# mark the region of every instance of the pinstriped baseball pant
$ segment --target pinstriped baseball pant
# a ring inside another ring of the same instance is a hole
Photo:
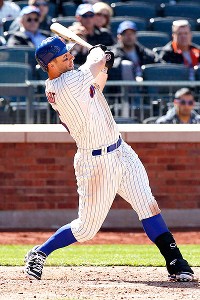
[[[79,198],[79,205],[78,218],[71,222],[71,226],[72,232],[77,241],[82,242],[90,239],[94,237],[101,227],[108,213],[117,193],[133,206],[132,207],[138,215],[140,220],[145,219],[160,213],[160,210],[156,201],[151,191],[147,174],[143,165],[134,150],[126,143],[123,140],[121,146],[117,149],[104,155],[98,156],[92,156],[91,151],[85,150],[78,150],[74,159],[74,165],[77,182]]]

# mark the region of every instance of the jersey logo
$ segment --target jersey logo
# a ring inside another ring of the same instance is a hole
[[[51,92],[47,92],[46,95],[47,98],[49,103],[55,103],[55,93]]]
[[[90,87],[90,97],[93,98],[95,94],[95,88],[92,84]]]

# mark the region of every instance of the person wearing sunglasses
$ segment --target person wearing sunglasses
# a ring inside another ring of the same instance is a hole
[[[40,30],[45,31],[45,33],[49,35],[50,33],[50,26],[52,23],[52,18],[49,14],[49,1],[45,0],[29,0],[28,3],[28,5],[32,5],[36,7],[40,10],[40,19],[39,17],[40,25]]]
[[[39,27],[40,24],[39,19],[40,15],[40,11],[37,7],[33,6],[26,6],[21,10],[20,15],[20,29],[17,31],[12,33],[8,39],[7,44],[8,47],[19,46],[27,46],[34,47],[34,48],[41,44],[41,42],[48,36],[43,33],[40,32]]]
[[[180,88],[175,94],[174,103],[174,107],[168,110],[167,114],[157,119],[156,122],[158,124],[195,124],[200,123],[200,115],[194,110],[195,104],[194,96],[192,92],[192,91],[187,88]]]
[[[102,44],[102,43],[106,46],[112,46],[114,43],[114,39],[112,35],[107,28],[98,28],[95,24],[95,15],[93,7],[93,5],[85,3],[86,4],[81,4],[78,6],[75,14],[76,20],[69,28],[84,39],[89,43],[94,46],[95,45]],[[80,47],[79,48],[76,54],[74,54],[76,59],[76,65],[80,65],[86,62],[87,52],[83,47],[77,46],[75,48]]]

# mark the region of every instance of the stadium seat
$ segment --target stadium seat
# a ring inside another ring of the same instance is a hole
[[[32,69],[30,65],[22,63],[4,62],[0,62],[0,75],[1,73],[0,79],[0,83],[25,83],[27,79],[28,80],[31,80],[32,78]]]
[[[149,24],[150,30],[155,31],[159,31],[167,33],[170,35],[171,35],[172,31],[172,25],[173,21],[182,19],[181,17],[159,17],[155,18],[151,18],[149,22],[150,22],[150,26]],[[192,31],[193,30],[196,30],[196,21],[192,19],[184,18],[185,19],[187,19],[191,26]]]
[[[164,17],[165,16],[172,16],[188,18],[195,19],[199,18],[200,14],[200,7],[198,4],[190,2],[186,2],[182,3],[177,3],[176,5],[170,4],[161,4],[162,9]]]
[[[114,16],[128,16],[144,18],[144,19],[148,19],[152,18],[156,16],[156,9],[154,5],[143,2],[133,2],[129,1],[131,2],[122,2],[112,3],[111,6],[113,8]]]
[[[111,30],[113,35],[116,36],[118,27],[120,23],[124,21],[124,17],[115,17],[111,18],[111,20],[110,24]],[[147,23],[145,19],[134,17],[129,17],[128,20],[133,22],[136,23],[137,27],[139,31],[142,30],[147,30]]]
[[[10,47],[2,46],[4,47],[0,47],[0,63],[4,62],[6,63],[7,62],[22,63],[27,64],[31,67],[32,71],[32,75],[34,79],[35,76],[35,72],[34,72],[36,64],[35,55],[35,49],[27,46],[22,46]]]
[[[178,3],[183,3],[187,2],[187,3],[191,1],[188,0],[178,0]],[[200,4],[200,0],[191,0],[192,3],[195,3]]]
[[[6,47],[0,47],[0,62],[11,62],[24,63],[28,63],[28,50],[27,52],[24,48],[20,49],[14,48],[15,47],[10,48],[5,46]]]
[[[116,0],[105,0],[102,2],[105,2],[110,5],[115,2],[120,2]]]
[[[23,123],[31,119],[31,104],[33,100],[33,87],[28,85],[24,85],[26,81],[32,79],[32,69],[30,65],[22,63],[4,62],[0,62],[0,93],[2,97],[8,100],[13,111],[12,122],[15,123]],[[8,87],[7,88],[6,84],[13,84]]]
[[[189,69],[187,66],[179,64],[163,63],[159,63],[157,64],[150,64],[144,65],[142,66],[143,76],[144,81],[176,81],[188,81],[189,75]],[[168,94],[173,93],[181,86],[158,86],[155,85],[147,87],[146,91],[149,96],[152,100],[158,97],[158,93],[164,100]]]
[[[26,1],[17,1],[16,3],[21,9],[26,6],[28,5],[28,0],[24,0]]]
[[[153,5],[155,7],[156,11],[156,15],[158,15],[159,17],[161,9],[160,5],[164,3],[165,5],[165,3],[169,3],[170,0],[152,0],[154,1],[150,0],[142,0],[141,2],[145,2],[145,4],[150,4],[151,6]],[[139,2],[138,0],[132,0],[127,2],[133,2],[133,6],[134,4],[134,2]],[[119,2],[117,1],[111,1],[114,2]],[[125,0],[124,2],[126,2]],[[123,3],[123,0],[122,1]]]
[[[59,16],[57,17],[52,19],[53,24],[55,22],[57,22],[61,24],[66,27],[68,27],[72,25],[74,21],[75,22],[76,21],[75,17],[71,16],[72,17],[64,16]]]
[[[50,2],[49,4],[49,8],[48,15],[52,17],[53,18],[58,16],[58,11],[59,13],[58,6],[58,5],[54,3]]]
[[[198,31],[193,31],[192,34],[192,42],[200,46],[200,32]]]
[[[149,3],[147,4],[152,4],[152,3],[156,5],[159,5],[163,3],[169,3],[169,0],[152,0],[154,1],[150,0],[144,0],[141,2]],[[130,0],[132,1],[127,1],[130,2],[138,2],[138,0]],[[118,1],[114,1],[110,0],[113,1],[110,3],[116,2]]]
[[[119,124],[137,124],[142,122],[136,117],[126,117],[128,118],[122,117],[114,117],[116,123]]]
[[[151,49],[158,47],[161,47],[166,45],[170,40],[169,34],[161,32],[147,31],[141,31],[137,33],[137,38],[140,43],[144,46]]]
[[[143,65],[142,67],[144,80],[161,81],[178,81],[185,80],[187,81],[189,77],[189,68],[184,65],[180,64],[164,63],[160,63],[156,64],[151,64]]]
[[[199,67],[195,67],[195,79],[199,81],[200,81],[200,68]]]
[[[73,2],[64,2],[66,3],[62,3],[61,6],[61,12],[63,16],[75,16],[75,14],[77,7]]]

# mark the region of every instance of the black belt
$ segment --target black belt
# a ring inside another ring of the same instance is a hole
[[[97,149],[92,151],[92,156],[102,155],[113,151],[118,148],[121,144],[122,143],[122,139],[123,138],[119,137],[118,141],[115,143],[111,145],[106,147],[107,146],[100,148],[102,149]]]

